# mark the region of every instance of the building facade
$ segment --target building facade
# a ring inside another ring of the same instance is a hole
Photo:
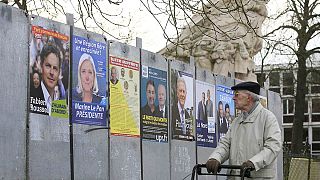
[[[262,66],[257,66],[256,70],[257,78],[263,78],[265,83],[264,82],[265,89],[273,91],[279,93],[282,99],[283,107],[283,118],[284,140],[284,144],[290,145],[291,143],[292,128],[293,124],[295,104],[295,90],[297,86],[298,86],[296,82],[297,76],[297,68],[292,68],[287,65],[267,65],[263,67],[263,72],[261,72]],[[307,79],[307,84],[308,92],[306,95],[306,103],[307,105],[304,109],[304,123],[303,121],[304,134],[303,132],[304,143],[308,142],[311,147],[310,148],[312,155],[319,156],[320,154],[320,65],[311,69],[310,67]]]

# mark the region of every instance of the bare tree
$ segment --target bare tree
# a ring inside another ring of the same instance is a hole
[[[125,7],[120,7],[124,0],[103,0],[99,1],[91,0],[75,0],[71,1],[55,0],[54,1],[50,0],[1,0],[0,2],[13,6],[17,7],[23,10],[28,14],[32,14],[41,16],[45,16],[51,19],[57,19],[60,15],[65,15],[68,11],[74,14],[75,22],[76,25],[88,30],[102,34],[117,40],[122,40],[127,41],[133,38],[132,33],[128,28],[131,22],[131,17],[122,14]],[[127,32],[123,34],[120,30],[118,31],[110,31],[116,29],[124,29],[127,28]]]
[[[295,91],[295,101],[294,116],[292,134],[292,143],[291,147],[292,153],[297,154],[301,153],[303,146],[303,133],[304,107],[307,105],[305,100],[307,92],[307,76],[309,72],[314,70],[307,68],[307,63],[312,65],[313,61],[312,56],[320,52],[320,44],[314,41],[319,40],[320,26],[320,0],[286,0],[286,8],[279,13],[273,20],[285,19],[286,21],[264,36],[269,42],[273,43],[275,49],[281,54],[291,58],[290,64],[291,62],[297,69],[297,74],[296,81],[297,85]]]

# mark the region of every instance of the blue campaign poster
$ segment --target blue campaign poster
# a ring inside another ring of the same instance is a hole
[[[219,139],[224,136],[227,132],[235,116],[235,107],[233,98],[234,94],[234,91],[229,87],[218,85],[216,88],[216,108],[217,114],[216,125]]]
[[[215,90],[215,86],[211,84],[196,80],[196,119],[197,131],[196,129],[197,135],[196,134],[197,140],[197,146],[210,147],[214,148],[218,145],[217,144],[215,125],[215,100],[215,95],[214,97]]]
[[[106,126],[106,107],[107,103],[106,94],[106,44],[85,38],[77,36],[73,36],[73,54],[72,65],[73,69],[72,76],[73,74],[72,83],[72,122],[82,124],[93,125]]]
[[[167,72],[157,69],[146,66],[142,66],[141,87],[141,112],[142,134],[142,139],[147,140],[168,143],[168,115],[169,109],[168,109],[167,86]]]

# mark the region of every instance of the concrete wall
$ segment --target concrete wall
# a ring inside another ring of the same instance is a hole
[[[110,135],[108,128],[99,128],[92,126],[77,124],[70,124],[68,119],[54,117],[30,113],[28,109],[29,55],[29,40],[31,24],[54,28],[71,37],[70,26],[39,17],[26,17],[24,13],[16,9],[0,3],[0,37],[1,41],[0,45],[1,63],[0,71],[2,87],[0,89],[0,120],[1,124],[0,129],[0,179],[116,179],[136,180],[141,179],[189,179],[194,165],[198,163],[205,163],[214,148],[197,147],[195,141],[182,141],[171,138],[171,127],[169,122],[168,129],[169,135],[168,142],[164,143],[146,141],[142,141],[141,138]],[[170,98],[172,91],[170,74],[171,70],[182,71],[193,75],[193,94],[188,94],[188,98],[194,98],[193,108],[196,104],[195,99],[196,89],[195,80],[199,80],[210,84],[232,86],[237,82],[233,79],[214,75],[210,72],[196,67],[191,59],[189,63],[185,63],[175,60],[168,60],[157,54],[114,41],[108,41],[101,35],[74,28],[72,33],[78,36],[89,37],[94,40],[108,44],[107,56],[110,54],[134,60],[142,65],[159,69],[168,72],[168,81],[167,98],[170,108],[173,102]],[[276,115],[279,119],[279,124],[282,125],[282,106],[279,94],[263,91],[268,98],[268,106]],[[282,179],[282,154],[278,159],[278,179]],[[199,179],[208,179],[212,177],[199,177]]]

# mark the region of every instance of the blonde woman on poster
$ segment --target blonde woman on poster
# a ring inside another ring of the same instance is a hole
[[[95,65],[92,56],[88,54],[84,53],[80,58],[78,66],[78,84],[75,91],[74,92],[73,96],[73,100],[91,103],[100,103],[102,99],[101,97],[97,95],[97,94],[99,90],[97,81]]]

